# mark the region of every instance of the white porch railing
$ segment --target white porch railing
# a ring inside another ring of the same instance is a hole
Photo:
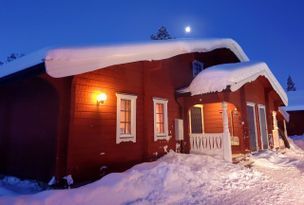
[[[232,162],[232,161],[231,138],[229,130],[228,121],[228,111],[227,113],[228,107],[227,102],[223,101],[225,102],[222,102],[222,109],[223,129],[223,133],[208,133],[194,134],[190,134],[190,152],[193,153],[212,155],[217,155],[223,158],[225,161]],[[190,125],[190,131],[191,129],[191,123]]]
[[[223,156],[223,133],[204,133],[200,134],[190,134],[191,153],[197,153],[211,155],[218,155]]]

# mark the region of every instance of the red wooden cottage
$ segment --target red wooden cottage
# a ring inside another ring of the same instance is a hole
[[[278,107],[288,104],[286,94],[265,63],[251,62],[238,44],[231,39],[215,39],[211,40],[155,41],[149,43],[81,48],[68,48],[44,50],[28,55],[6,65],[0,69],[0,173],[47,180],[55,175],[58,180],[70,173],[77,182],[99,177],[101,167],[107,167],[109,171],[119,171],[140,162],[153,160],[172,149],[186,153],[218,155],[226,160],[231,161],[234,154],[256,151],[278,146],[278,130],[277,115]]]

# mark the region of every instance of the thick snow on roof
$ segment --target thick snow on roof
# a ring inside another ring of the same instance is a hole
[[[44,60],[46,56],[49,49],[45,48],[46,49],[42,49],[35,52],[19,58],[4,65],[0,67],[0,78],[7,76],[12,74],[26,69],[44,62]]]
[[[238,43],[231,39],[219,39],[197,40],[189,40],[178,40],[156,41],[152,41],[144,43],[128,44],[113,45],[89,47],[71,48],[63,48],[44,50],[28,55],[2,67],[0,75],[0,78],[9,75],[40,63],[45,59],[46,70],[49,75],[56,78],[64,77],[79,74],[114,65],[139,61],[159,60],[169,58],[181,54],[196,52],[206,52],[221,48],[225,48],[229,49],[242,61],[248,61],[248,58]]]
[[[242,61],[248,61],[248,58],[239,45],[234,41],[230,39],[214,39],[210,40],[185,40],[153,41],[148,43],[107,46],[80,48],[67,48],[51,50],[48,54],[46,60],[46,68],[49,75],[56,78],[74,75],[92,71],[98,69],[114,65],[133,62],[151,60],[159,60],[169,58],[181,54],[195,52],[205,52],[220,48],[228,48]]]
[[[181,92],[191,92],[192,95],[196,95],[214,92],[221,92],[229,86],[232,92],[237,90],[247,83],[256,80],[259,76],[263,76],[267,78],[274,89],[278,94],[281,98],[284,104],[287,105],[288,103],[288,99],[286,94],[284,90],[279,83],[266,64],[262,62],[242,62],[240,63],[222,64],[210,67],[208,69],[204,70],[197,75],[188,88],[181,90]]]
[[[304,90],[298,90],[294,91],[291,91],[287,92],[288,97],[289,101],[289,105],[283,109],[287,110],[285,111],[297,111],[304,110]]]

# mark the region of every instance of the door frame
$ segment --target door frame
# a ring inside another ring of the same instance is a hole
[[[256,151],[259,151],[258,136],[257,137],[258,133],[257,126],[257,121],[256,123],[257,119],[256,111],[255,107],[257,106],[255,106],[256,104],[252,102],[246,102],[246,106],[252,107],[253,109],[253,118],[255,127],[256,141]],[[249,141],[250,139],[250,134],[249,136]],[[255,152],[254,150],[253,152]],[[247,113],[247,110],[246,111]],[[250,143],[249,144],[250,146]]]
[[[268,131],[267,121],[266,110],[266,106],[262,104],[258,104],[258,109],[259,119],[260,133],[261,145],[261,149],[264,150],[264,146],[262,132],[262,128],[261,130],[262,126],[261,125],[262,121],[260,120],[262,116],[260,116],[260,109],[264,109],[265,117],[264,115],[265,119],[266,134],[267,136],[266,135],[267,144],[267,148],[265,149],[269,149]]]

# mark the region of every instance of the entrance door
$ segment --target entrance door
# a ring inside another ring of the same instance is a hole
[[[264,149],[268,149],[268,133],[267,135],[268,131],[267,127],[266,112],[265,107],[264,105],[260,105],[258,106],[259,110],[259,116],[261,137],[262,144],[262,148]]]
[[[191,108],[190,113],[190,133],[193,134],[199,134],[203,133],[203,112],[202,108],[204,108],[200,105],[195,105],[195,106]]]
[[[256,122],[255,105],[251,103],[247,103],[247,117],[249,133],[250,141],[250,147],[251,151],[257,151],[257,135]]]

